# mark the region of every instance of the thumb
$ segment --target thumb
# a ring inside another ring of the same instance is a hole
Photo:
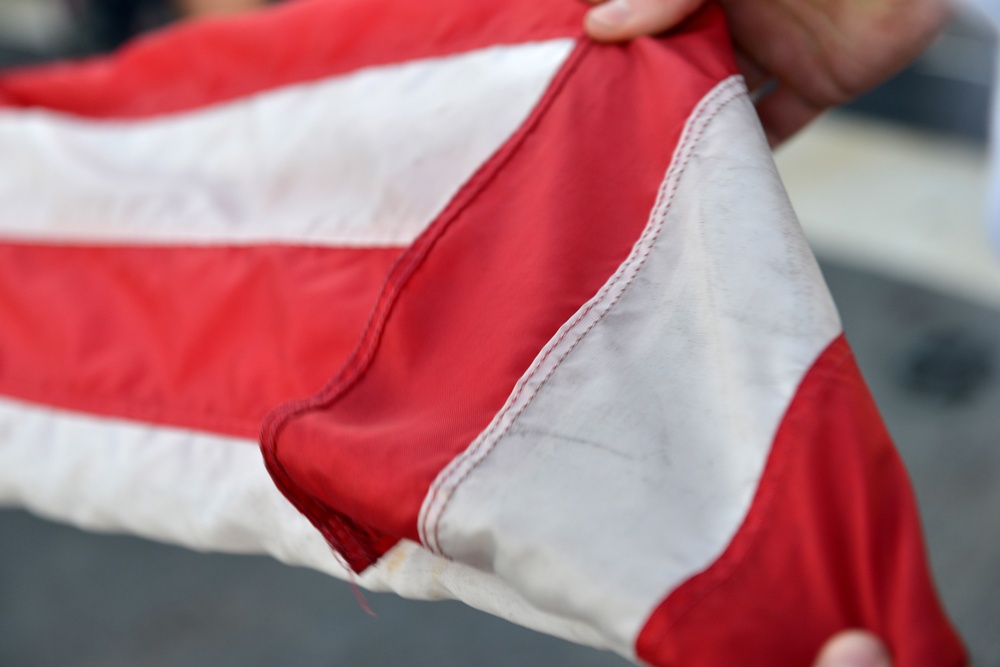
[[[608,0],[591,9],[587,14],[585,20],[585,30],[594,40],[611,42],[628,40],[635,37],[663,32],[677,25],[703,4],[704,0]]]
[[[883,643],[869,633],[861,631],[847,631],[836,636],[825,645],[814,667],[891,667],[891,661]]]

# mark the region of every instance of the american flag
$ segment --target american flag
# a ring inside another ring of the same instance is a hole
[[[655,665],[807,665],[825,639],[842,628],[867,627],[887,639],[899,667],[963,665],[964,653],[932,590],[910,485],[845,342],[835,308],[784,193],[731,52],[723,16],[711,5],[667,36],[613,46],[593,44],[580,34],[584,6],[574,0],[302,0],[250,15],[194,22],[142,38],[110,56],[0,75],[0,501],[98,531],[124,531],[204,550],[266,554],[410,597],[452,597],[526,626]]]

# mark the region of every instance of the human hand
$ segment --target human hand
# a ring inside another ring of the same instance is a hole
[[[776,145],[798,131],[825,110],[852,99],[895,74],[920,53],[941,30],[950,13],[948,0],[719,0],[728,17],[739,64],[751,91],[770,90],[757,103],[758,112],[771,144]],[[589,0],[599,5],[586,14],[585,29],[596,40],[613,42],[665,31],[675,26],[703,4],[704,0]]]
[[[184,16],[198,16],[228,14],[238,13],[258,8],[265,4],[267,0],[174,0],[177,7]]]
[[[887,650],[880,640],[869,633],[853,630],[840,633],[830,640],[823,648],[813,667],[891,667],[892,663]]]

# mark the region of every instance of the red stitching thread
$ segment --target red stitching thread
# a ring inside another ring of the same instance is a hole
[[[630,286],[652,252],[673,202],[679,184],[697,145],[712,121],[728,104],[739,98],[742,89],[739,85],[741,78],[733,77],[720,85],[705,99],[704,104],[691,120],[692,127],[701,123],[696,133],[687,138],[677,152],[684,156],[673,179],[668,176],[664,186],[673,190],[665,201],[657,207],[660,211],[654,213],[653,218],[657,221],[647,246],[637,260],[627,279],[603,313],[582,332],[546,373],[525,403],[514,414],[505,428],[494,439],[493,434],[501,420],[496,421],[477,446],[464,457],[465,461],[479,458],[469,466],[456,465],[435,488],[429,501],[428,508],[435,501],[437,496],[465,466],[464,471],[447,493],[440,510],[435,513],[433,518],[426,516],[424,530],[425,540],[432,535],[434,544],[425,545],[434,552],[447,556],[440,547],[440,521],[457,489],[488,457],[498,443],[509,431],[520,416],[531,404],[537,394],[573,350],[614,307]],[[516,401],[535,375],[537,370],[548,357],[572,331],[567,328],[546,351],[534,369],[527,375],[512,398],[512,404]],[[602,292],[575,320],[579,322],[599,304],[602,296],[612,290],[621,279],[620,276],[610,282]],[[433,531],[428,531],[426,523],[433,520]],[[729,92],[730,97],[716,100]],[[479,454],[485,446],[486,451]],[[711,108],[711,114],[705,115]]]
[[[278,456],[278,437],[290,420],[306,412],[328,407],[347,390],[362,378],[370,366],[373,351],[379,342],[390,313],[402,290],[422,264],[430,250],[456,219],[495,177],[536,129],[557,96],[590,48],[589,40],[578,37],[574,49],[525,123],[511,138],[460,191],[441,215],[400,257],[390,270],[358,345],[343,368],[324,389],[309,398],[284,404],[267,415],[262,425],[260,439],[266,465],[284,495],[326,535],[329,530],[339,535],[346,532],[352,544],[360,553],[343,553],[352,562],[359,554],[370,564],[374,562],[374,544],[361,544],[344,521],[344,517],[295,485]],[[375,532],[352,521],[353,527],[360,530],[367,542]],[[343,545],[327,538],[335,548],[342,549]],[[324,532],[323,525],[328,521],[331,525]]]
[[[517,387],[510,400],[511,405],[516,402],[534,376],[538,369],[569,334],[573,325],[582,320],[600,303],[607,293],[611,292],[621,280],[622,274],[616,274],[608,283],[603,286],[596,297],[587,305],[586,309],[573,318],[574,323],[557,338],[545,351],[532,370]],[[634,262],[635,266],[631,272],[631,276],[623,287],[622,292],[629,286],[650,253],[663,223],[656,225],[657,230],[653,235],[643,255]],[[705,111],[715,103],[715,99],[725,93],[730,86],[718,85],[705,99],[698,112],[692,118],[692,125],[698,120]],[[499,421],[495,421],[482,438],[476,448],[462,455],[460,459],[464,461],[474,458],[493,434],[499,425]],[[427,506],[431,507],[436,499],[439,492],[453,476],[457,474],[462,465],[456,465],[432,491]],[[655,220],[665,218],[673,198],[673,192],[668,199],[656,204],[651,219]],[[661,191],[666,192],[670,184],[678,182],[687,164],[688,156],[681,165],[676,179],[669,179],[670,167]],[[593,323],[584,331],[573,345],[556,364],[556,368],[588,332],[597,324],[598,320]],[[683,153],[688,146],[692,146],[701,137],[700,133],[686,141],[678,147],[678,154]],[[439,552],[438,532],[435,528],[434,539],[438,546],[427,544],[428,548]],[[555,369],[549,371],[535,390],[536,395]],[[455,485],[452,493],[471,472],[469,469]],[[511,422],[515,421],[527,406],[527,403],[512,417]],[[425,516],[424,526],[425,538],[430,537],[425,525],[430,519]],[[614,306],[621,294],[620,294],[608,305],[608,311]],[[704,121],[706,125],[722,107],[721,107]],[[511,423],[497,439],[502,438],[513,424]],[[438,514],[438,518],[443,513],[448,501]],[[644,233],[640,238],[640,242],[648,234]],[[481,461],[476,463],[473,467],[477,466]],[[483,458],[489,455],[488,451]]]

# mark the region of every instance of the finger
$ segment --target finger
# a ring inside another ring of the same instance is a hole
[[[872,634],[858,630],[850,630],[841,633],[826,643],[819,655],[815,667],[892,667],[892,661],[889,657],[889,653],[882,642]]]
[[[608,0],[591,9],[587,14],[585,20],[585,30],[594,40],[610,42],[623,41],[644,35],[650,35],[663,32],[677,25],[703,4],[704,0]]]
[[[796,95],[789,87],[779,85],[771,92],[759,100],[756,104],[757,112],[769,143],[773,148],[779,145],[814,120],[825,111],[827,107],[817,106]]]

